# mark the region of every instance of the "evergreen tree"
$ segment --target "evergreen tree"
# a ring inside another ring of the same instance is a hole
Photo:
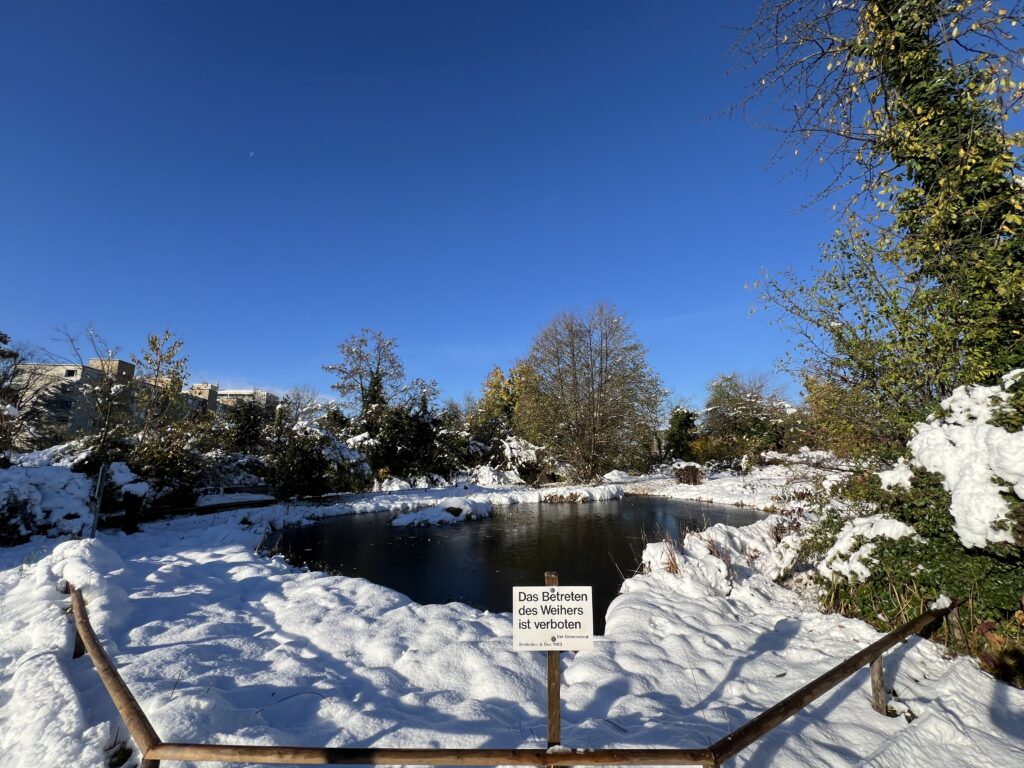
[[[688,461],[694,459],[693,442],[696,437],[697,413],[685,407],[677,407],[672,410],[669,420],[669,424],[664,439],[664,454],[666,458]]]

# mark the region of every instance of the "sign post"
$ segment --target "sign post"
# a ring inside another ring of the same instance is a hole
[[[547,652],[547,737],[548,747],[556,746],[561,744],[560,679],[560,651],[552,650]],[[548,570],[545,574],[545,586],[558,586],[558,572]]]
[[[564,650],[590,650],[593,646],[593,604],[591,587],[559,587],[557,571],[545,572],[545,587],[513,587],[513,651],[547,651],[547,701],[548,747],[557,746],[561,742],[560,683],[560,652]]]

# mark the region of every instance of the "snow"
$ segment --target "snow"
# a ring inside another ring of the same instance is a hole
[[[274,500],[273,496],[266,494],[244,492],[234,493],[220,492],[218,493],[209,493],[199,497],[195,502],[195,506],[200,507],[226,503],[231,503],[251,501],[263,501]]]
[[[86,658],[71,660],[73,637],[57,582],[62,577],[81,587],[100,638],[163,740],[336,746],[545,748],[545,656],[511,651],[511,616],[460,605],[421,605],[370,581],[303,570],[254,552],[267,527],[312,517],[371,510],[509,504],[577,494],[591,498],[623,493],[623,485],[591,488],[457,488],[410,490],[346,497],[331,507],[285,504],[149,523],[136,535],[102,532],[96,540],[58,542],[41,538],[0,552],[0,764],[7,768],[44,765],[107,766],[107,748],[125,729]],[[880,637],[866,623],[820,611],[773,581],[789,556],[777,529],[794,515],[790,511],[739,529],[720,525],[687,536],[679,548],[666,541],[646,546],[646,572],[627,579],[607,614],[607,629],[593,649],[563,656],[562,735],[566,748],[705,747]],[[866,766],[886,768],[1024,764],[1024,693],[984,675],[972,659],[946,659],[943,649],[917,636],[885,655],[886,683],[898,693],[891,705],[914,719],[888,718],[873,712],[866,668],[740,753],[730,766]],[[743,478],[720,476],[699,487],[675,486],[656,478],[638,479],[627,488],[677,487],[740,498],[749,506],[773,488],[785,493],[810,481],[791,466],[785,483],[777,467],[762,467]],[[868,532],[898,532],[891,522],[879,519]]]
[[[883,489],[898,488],[910,489],[913,475],[913,470],[904,458],[900,458],[894,466],[889,470],[877,472]]]
[[[629,473],[619,470],[613,470],[602,476],[602,479],[607,482],[614,483],[627,482],[634,479]]]
[[[88,457],[89,451],[78,441],[71,442],[32,452],[17,454],[11,457],[12,463],[24,467],[60,466],[69,468]]]
[[[144,481],[139,481],[126,484],[121,489],[122,493],[139,497],[144,497],[151,492],[151,485]]]
[[[865,581],[870,576],[871,556],[875,547],[871,540],[878,538],[898,539],[916,535],[913,527],[879,514],[848,520],[841,529],[835,542],[819,564],[818,571],[822,576],[829,578],[839,574],[849,578],[856,576]]]
[[[950,598],[944,594],[943,594],[929,605],[929,610],[939,610],[947,608],[953,603]]]
[[[413,488],[409,483],[399,478],[390,477],[383,480],[375,480],[373,486],[374,492],[389,492],[407,490]]]
[[[112,485],[120,488],[139,480],[138,476],[132,472],[126,463],[122,462],[112,462],[109,466],[107,472],[107,479]]]
[[[482,466],[475,469],[469,476],[469,481],[478,486],[495,488],[519,485],[523,485],[524,482],[517,472],[513,470],[502,470],[487,466]]]
[[[1009,508],[1005,495],[1011,493],[1024,500],[1024,431],[1011,433],[988,422],[998,407],[1009,398],[1009,390],[1024,373],[1023,369],[1005,375],[1001,385],[959,387],[941,404],[947,415],[917,425],[909,444],[915,464],[943,475],[943,484],[952,496],[950,512],[955,521],[954,528],[964,546],[981,548],[993,543],[1016,543],[1007,519]]]
[[[0,526],[10,529],[2,534],[6,536],[25,537],[41,532],[53,535],[69,534],[80,535],[92,517],[89,501],[93,488],[92,481],[87,477],[60,466],[13,466],[0,472]]]
[[[449,524],[490,517],[492,507],[489,501],[483,500],[473,500],[465,498],[453,498],[442,504],[425,508],[400,515],[391,521],[391,525],[399,527],[412,525]]]
[[[725,470],[708,474],[700,485],[679,484],[668,469],[629,481],[620,481],[630,494],[650,495],[728,505],[757,508],[769,511],[784,510],[800,510],[808,506],[804,501],[820,487],[827,489],[848,476],[847,470],[832,468],[834,464],[820,467],[801,462],[793,464],[781,462],[752,468],[747,475]]]

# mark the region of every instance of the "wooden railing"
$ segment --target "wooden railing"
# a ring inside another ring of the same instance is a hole
[[[524,765],[547,766],[587,765],[657,765],[719,766],[863,667],[871,664],[872,697],[875,708],[885,713],[885,692],[882,686],[881,654],[900,642],[942,621],[960,602],[946,608],[930,610],[894,630],[808,684],[707,748],[677,749],[570,749],[559,746],[545,749],[410,749],[201,744],[163,742],[106,654],[89,621],[84,599],[78,589],[67,583],[76,632],[75,657],[87,652],[143,758],[141,768],[158,768],[161,760],[244,762],[268,764],[373,765]]]

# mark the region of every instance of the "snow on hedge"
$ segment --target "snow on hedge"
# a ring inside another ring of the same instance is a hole
[[[478,486],[491,488],[523,485],[524,481],[515,470],[503,470],[484,465],[476,468],[470,473],[468,478],[471,483]]]
[[[898,539],[916,535],[914,529],[910,526],[882,515],[873,515],[848,520],[841,529],[835,542],[818,565],[818,572],[827,579],[839,574],[849,579],[854,575],[864,580],[870,577],[871,566],[875,562],[870,558],[876,546],[871,540],[879,538]]]
[[[907,489],[911,487],[911,481],[913,477],[913,471],[911,467],[904,458],[900,458],[894,466],[889,470],[881,471],[877,473],[883,489],[898,488],[902,488]]]
[[[1005,497],[1009,492],[1024,500],[1024,431],[1010,432],[990,423],[991,418],[1010,397],[1010,390],[1024,374],[1024,368],[1005,375],[998,386],[960,386],[941,404],[945,415],[917,425],[909,444],[915,464],[943,475],[943,484],[952,496],[950,512],[955,520],[954,528],[964,546],[980,548],[998,542],[1015,543],[1007,518],[1009,506]]]
[[[80,535],[91,518],[89,503],[93,485],[88,477],[61,466],[13,466],[0,471],[0,532],[5,536],[21,539],[42,533],[53,535],[69,534]]]

